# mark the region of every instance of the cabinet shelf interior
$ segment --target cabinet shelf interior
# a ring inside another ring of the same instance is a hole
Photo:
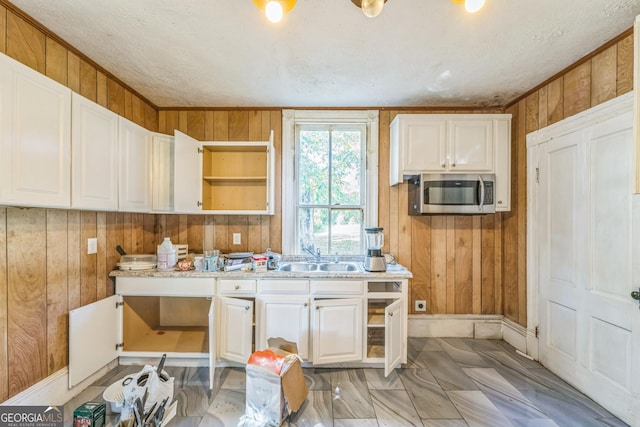
[[[123,325],[124,351],[135,351],[205,353],[209,353],[208,326],[208,314],[211,302],[205,298],[185,297],[127,296],[124,300]]]
[[[268,191],[268,154],[266,145],[260,145],[238,146],[227,145],[223,146],[204,146],[202,174],[203,176],[202,193],[203,210],[239,210],[262,211],[267,210]]]

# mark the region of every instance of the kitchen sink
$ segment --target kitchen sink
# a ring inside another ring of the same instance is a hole
[[[360,266],[356,263],[348,262],[315,263],[309,262],[292,262],[281,264],[278,270],[285,272],[313,272],[317,273],[328,272],[361,272],[362,270]]]
[[[308,272],[317,271],[318,265],[314,263],[300,262],[296,262],[292,263],[286,263],[279,266],[278,270],[288,272]]]
[[[353,263],[337,262],[339,263],[329,263],[319,264],[318,268],[320,271],[333,272],[357,272],[361,271],[360,267],[357,264]]]

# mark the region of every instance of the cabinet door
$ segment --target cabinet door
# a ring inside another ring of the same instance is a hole
[[[0,55],[0,157],[0,204],[69,208],[71,203],[70,129],[71,125],[71,91],[67,88],[24,65],[4,55]]]
[[[256,349],[263,349],[268,348],[267,342],[268,338],[277,337],[281,337],[289,341],[295,342],[298,348],[299,353],[303,359],[308,359],[309,314],[309,303],[307,297],[291,297],[274,296],[272,297],[263,297],[258,300],[257,314],[258,318],[257,327],[257,332]]]
[[[174,142],[173,138],[167,135],[155,134],[152,137],[152,210],[155,212],[173,212],[174,189],[173,180],[174,154]]]
[[[117,344],[122,342],[121,335],[121,310],[117,309],[116,303],[122,298],[117,295],[109,297],[69,312],[69,388],[73,387],[118,357]]]
[[[402,302],[399,298],[398,300],[389,305],[385,309],[385,377],[389,375],[393,369],[400,365],[403,353],[403,333],[402,328],[403,324],[402,307]]]
[[[218,327],[219,337],[218,345],[220,358],[241,363],[246,363],[252,352],[253,301],[224,297],[219,297],[219,323]]]
[[[496,144],[496,154],[495,173],[496,177],[495,190],[495,195],[496,211],[510,211],[511,180],[511,166],[510,168],[511,158],[510,150],[511,144],[511,126],[510,119],[503,119],[494,121],[494,128]]]
[[[446,121],[442,119],[435,120],[413,119],[408,119],[401,124],[404,142],[401,151],[402,155],[403,173],[408,174],[417,173],[425,171],[434,171],[438,172],[446,169]]]
[[[109,210],[118,210],[118,117],[115,113],[73,92],[72,97],[72,188],[71,207],[78,209]]]
[[[202,165],[201,142],[183,133],[175,130],[175,145],[173,178],[174,186],[174,208],[176,212],[183,213],[202,213]]]
[[[209,389],[212,391],[214,382],[215,375],[216,359],[216,349],[215,342],[216,344],[215,323],[215,299],[212,298],[210,308],[208,315],[209,329]]]
[[[449,169],[451,172],[460,171],[494,171],[494,150],[493,127],[493,120],[489,119],[467,119],[457,120],[449,120]]]
[[[345,299],[318,299],[313,302],[313,337],[312,348],[314,365],[362,360],[362,298],[347,298]]]
[[[152,151],[151,132],[132,122],[119,116],[120,150],[120,170],[119,193],[119,210],[134,212],[147,212],[151,210],[151,157]]]

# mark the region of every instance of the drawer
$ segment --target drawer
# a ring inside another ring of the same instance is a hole
[[[364,285],[364,281],[346,280],[342,280],[338,281],[334,280],[329,280],[325,281],[319,280],[310,281],[311,291],[312,295],[359,295],[363,293]]]
[[[215,279],[209,278],[189,278],[167,277],[118,277],[116,280],[116,294],[122,295],[143,296],[213,296],[215,287]]]
[[[246,279],[230,280],[224,279],[218,281],[218,294],[256,294],[256,280],[250,279]]]
[[[258,280],[258,290],[260,294],[307,294],[309,291],[309,280],[295,280],[280,279],[276,280]]]

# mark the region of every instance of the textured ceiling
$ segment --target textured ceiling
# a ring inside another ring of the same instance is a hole
[[[634,17],[640,13],[640,0],[489,0],[480,13],[470,14],[448,0],[389,0],[378,18],[368,19],[348,0],[298,0],[296,7],[278,24],[270,24],[250,0],[11,0],[14,4],[126,83],[159,107],[291,107],[500,106],[512,100],[558,72],[632,26]]]

